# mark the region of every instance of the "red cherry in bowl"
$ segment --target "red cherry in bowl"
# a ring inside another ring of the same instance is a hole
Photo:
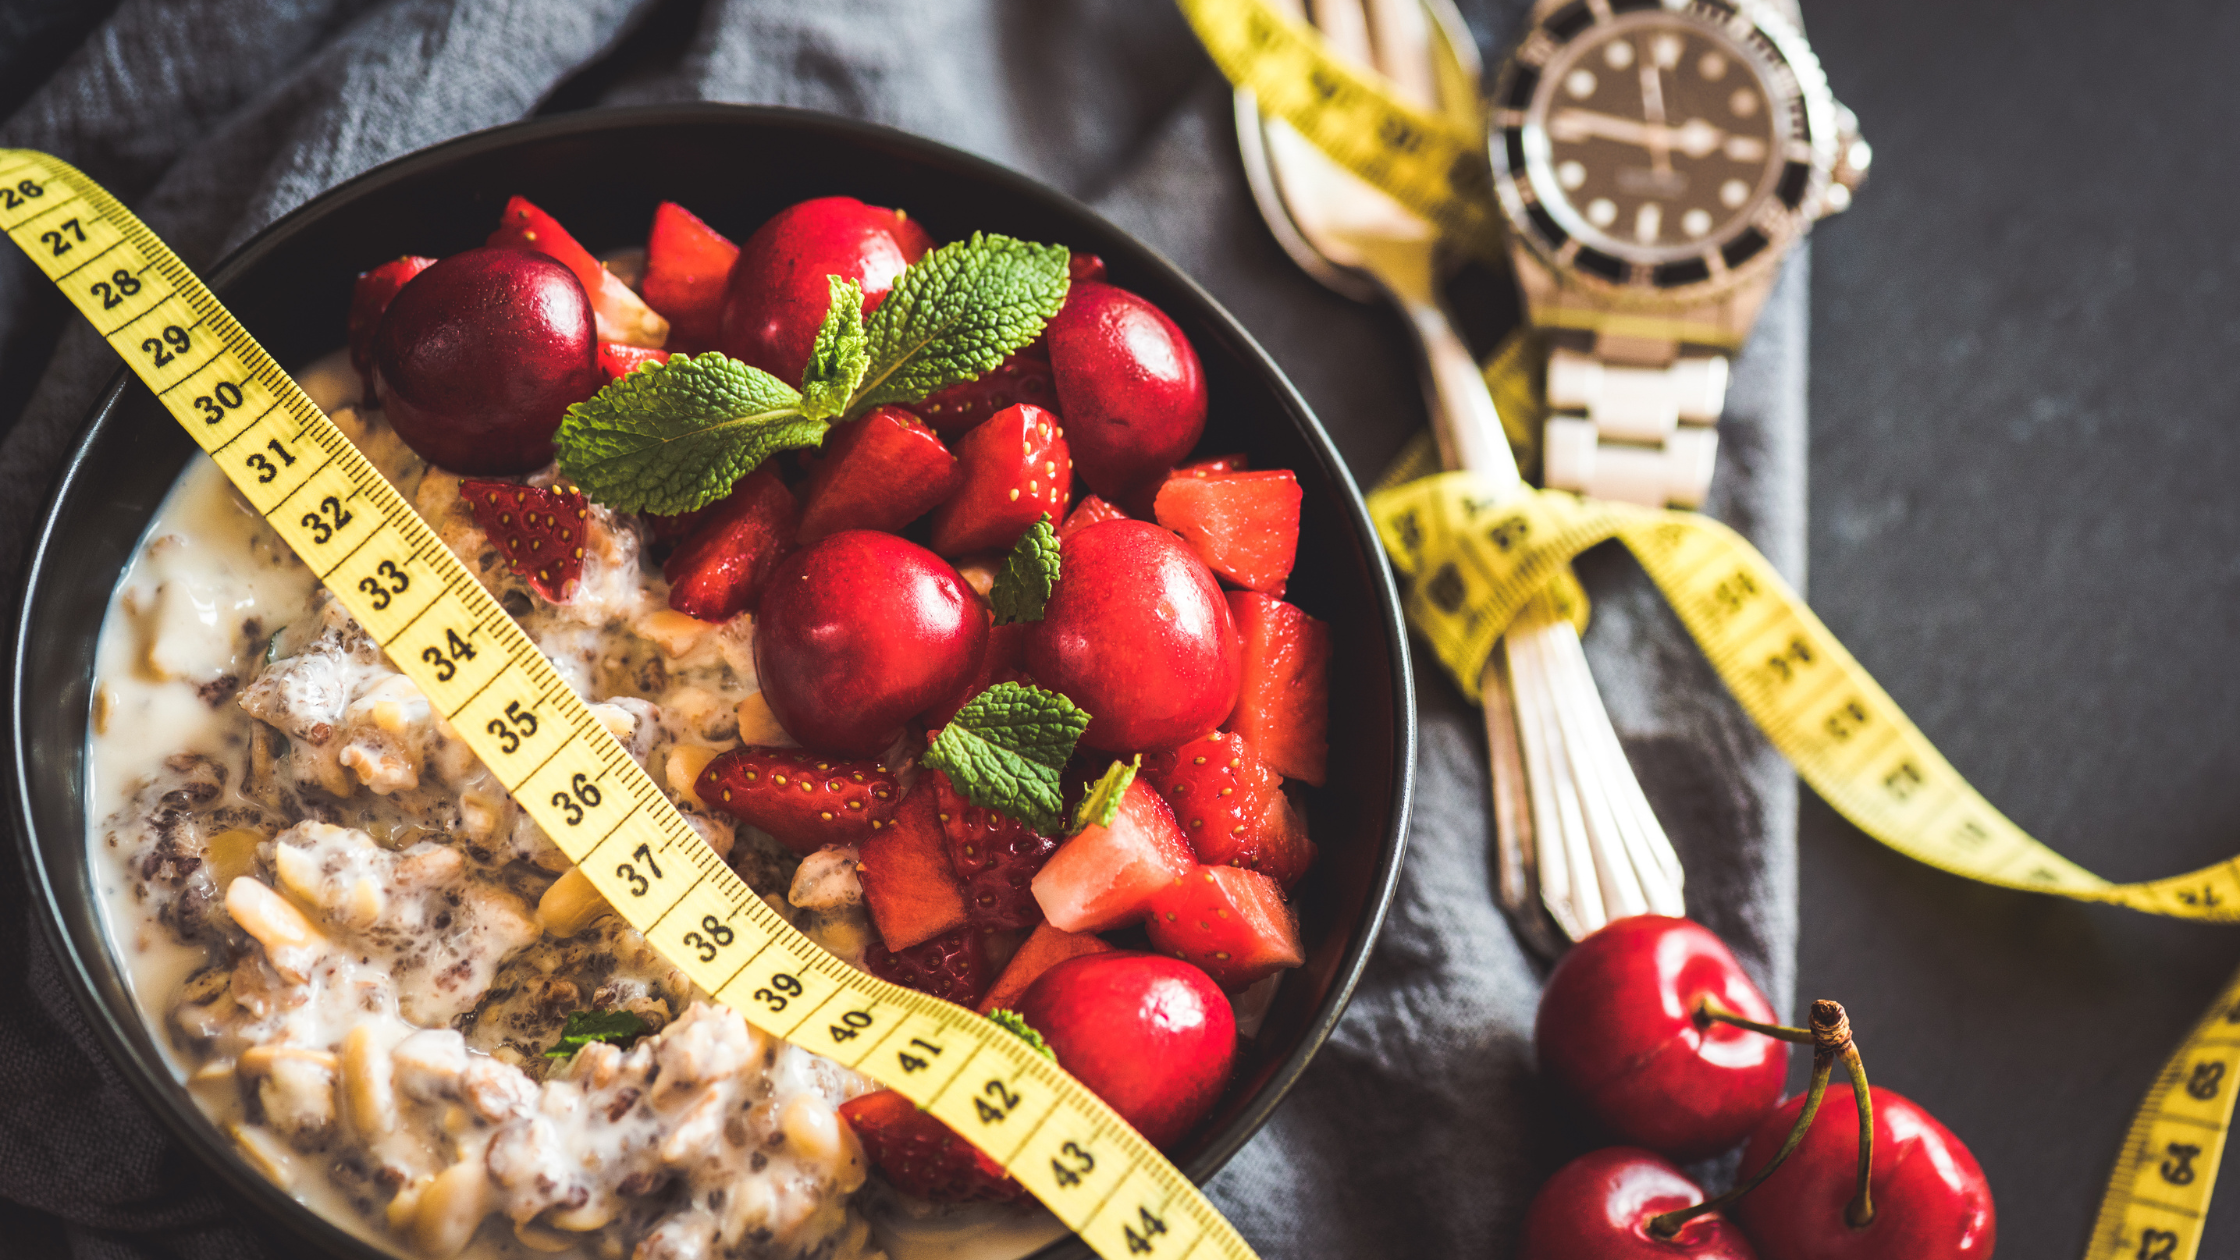
[[[388,421],[411,448],[432,463],[456,472],[477,475],[517,474],[541,467],[553,459],[553,436],[568,406],[592,396],[606,381],[598,365],[594,316],[581,283],[566,266],[541,253],[505,248],[476,248],[445,258],[422,270],[397,290],[375,328],[372,356],[380,398]]]
[[[833,196],[797,203],[768,220],[743,244],[727,278],[718,346],[723,352],[798,386],[818,329],[830,305],[828,277],[837,275],[861,284],[866,312],[875,309],[907,266],[931,248],[931,240],[922,227],[895,210],[869,205],[853,198]]]
[[[838,757],[869,757],[886,750],[906,721],[961,685],[979,663],[989,631],[985,607],[953,567],[932,552],[890,533],[849,529],[827,537],[793,554],[770,576],[757,613],[753,656],[763,692],[782,727],[808,748]]]
[[[1148,953],[1117,951],[1076,956],[1047,969],[1021,996],[1014,1010],[1050,1044],[1059,1064],[1099,1096],[1154,1145],[1166,1149],[1189,1133],[1213,1106],[1230,1079],[1236,1044],[1236,1025],[1230,1001],[1203,971],[1179,960]]]
[[[1179,328],[1160,309],[1135,294],[1101,282],[1073,284],[1061,310],[1045,330],[1055,389],[1077,475],[1101,498],[1124,502],[1159,479],[1195,447],[1204,429],[1208,397],[1200,360]]]
[[[1740,1142],[1776,1106],[1786,1077],[1787,1045],[1775,1038],[1704,1018],[1700,1013],[1706,998],[1730,1013],[1764,1024],[1776,1021],[1771,1007],[1721,940],[1691,920],[1660,916],[1633,916],[1613,921],[1574,946],[1553,970],[1540,1002],[1535,1030],[1537,1063],[1623,1141],[1685,1160],[1708,1156]]]
[[[1060,577],[1026,644],[1026,671],[1038,684],[1067,696],[1093,717],[1080,742],[1089,747],[1119,753],[1175,748],[1214,729],[1234,710],[1240,685],[1241,650],[1228,605],[1210,570],[1174,533],[1145,521],[1114,519],[1084,528],[1061,542]]]
[[[1738,1227],[1715,1211],[1684,1222],[1670,1240],[1652,1236],[1648,1225],[1657,1216],[1703,1202],[1703,1191],[1663,1157],[1636,1147],[1610,1147],[1581,1156],[1559,1170],[1536,1194],[1525,1220],[1518,1260],[1756,1260],[1756,1254]]]
[[[1961,1141],[1917,1104],[1890,1090],[1871,1086],[1874,1138],[1870,1184],[1873,1218],[1863,1228],[1849,1225],[1846,1212],[1856,1193],[1859,1122],[1850,1092],[1840,1084],[1832,1085],[1800,1146],[1733,1210],[1736,1217],[1767,1260],[1987,1260],[1997,1239],[1993,1199],[1980,1165]],[[1799,1095],[1769,1114],[1752,1134],[1739,1169],[1745,1179],[1767,1163],[1785,1141],[1804,1103]]]

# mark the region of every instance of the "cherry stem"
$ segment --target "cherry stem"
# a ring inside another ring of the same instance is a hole
[[[1706,996],[1699,1000],[1698,1014],[1701,1019],[1721,1022],[1789,1042],[1809,1044],[1814,1043],[1814,1034],[1808,1029],[1756,1022],[1720,1006],[1711,998]]]
[[[1856,1196],[1846,1209],[1846,1222],[1853,1228],[1863,1229],[1873,1222],[1875,1215],[1870,1186],[1873,1152],[1873,1109],[1870,1091],[1860,1056],[1855,1046],[1846,1044],[1841,1059],[1849,1077],[1858,1113],[1859,1148]]]

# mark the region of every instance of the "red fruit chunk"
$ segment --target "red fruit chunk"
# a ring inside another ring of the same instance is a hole
[[[536,488],[510,482],[469,479],[461,482],[459,489],[477,523],[504,554],[510,566],[549,602],[565,603],[582,573],[588,514],[584,496],[577,490]]]
[[[1329,631],[1327,625],[1279,599],[1250,591],[1228,593],[1227,599],[1242,646],[1241,684],[1237,706],[1223,726],[1245,736],[1264,761],[1284,776],[1317,785],[1324,783],[1327,765]]]
[[[1008,1176],[1000,1165],[899,1092],[883,1089],[842,1103],[838,1109],[864,1147],[866,1154],[891,1185],[906,1193],[936,1202],[953,1203],[981,1201],[1008,1202],[1026,1195],[1025,1188]]]
[[[1162,889],[1153,899],[1147,930],[1154,948],[1200,967],[1226,990],[1239,991],[1276,972],[1303,964],[1304,953],[1294,916],[1284,903],[1281,889],[1273,879],[1256,871],[1228,866],[1200,866]]]
[[[1124,794],[1110,826],[1090,826],[1062,844],[1035,876],[1030,887],[1047,920],[1067,932],[1101,932],[1135,923],[1149,914],[1152,897],[1195,867],[1195,859],[1169,808],[1139,775]]]
[[[1065,932],[1043,921],[1014,953],[1002,972],[979,1004],[978,1009],[984,1014],[995,1009],[1013,1007],[1021,995],[1049,968],[1067,959],[1087,954],[1110,952],[1115,948],[1093,934]]]
[[[865,960],[870,973],[880,978],[970,1008],[980,1001],[994,977],[979,931],[966,928],[946,933],[897,952],[875,942],[868,947]]]
[[[927,396],[913,408],[944,438],[954,440],[1006,408],[1025,403],[1049,409],[1055,407],[1055,391],[1047,353],[1038,342],[1005,358],[998,366],[975,380],[954,384]]]
[[[1035,833],[1028,826],[996,811],[974,805],[958,794],[945,774],[935,770],[932,774],[947,850],[954,871],[964,885],[968,920],[973,927],[986,930],[1005,930],[1033,926],[1043,917],[1031,890],[1031,881],[1058,846],[1058,840]]]
[[[980,550],[1009,550],[1029,526],[1048,513],[1054,521],[1063,516],[1073,483],[1067,443],[1056,416],[1037,406],[1019,405],[1005,409],[958,440],[957,454],[963,477],[961,485],[933,512],[933,549],[944,556],[957,556]]]
[[[1249,468],[1249,455],[1237,453],[1194,461],[1175,468],[1169,477],[1186,477],[1202,478],[1218,474],[1244,471]]]
[[[779,565],[758,608],[753,658],[764,693],[783,728],[803,744],[849,757],[879,754],[900,735],[904,723],[959,687],[974,672],[984,652],[989,620],[985,607],[953,567],[927,550],[892,534],[850,529],[815,542]]]
[[[681,352],[697,353],[713,348],[719,333],[727,278],[740,248],[677,203],[664,201],[657,206],[648,238],[646,267],[641,289],[647,303],[671,322],[669,346]]]
[[[860,877],[868,910],[885,946],[891,951],[907,949],[965,925],[966,915],[963,893],[948,861],[934,793],[921,782],[902,802],[892,822],[860,845]]]
[[[792,493],[767,465],[741,479],[725,499],[702,510],[691,524],[691,533],[662,566],[670,585],[669,604],[673,609],[706,621],[723,621],[754,608],[780,562],[793,550],[799,511]]]
[[[596,318],[599,339],[656,348],[664,344],[668,330],[667,321],[652,311],[619,277],[608,271],[551,216],[520,196],[511,197],[501,215],[500,225],[485,242],[487,246],[531,250],[547,254],[568,268],[582,284]]]
[[[1199,442],[1208,404],[1200,361],[1179,328],[1162,311],[1135,294],[1098,282],[1073,284],[1063,307],[1046,329],[1060,413],[1066,417],[1080,477],[1092,490],[1109,500],[1127,503],[1141,486],[1153,486]]]
[[[1286,886],[1302,875],[1312,857],[1312,847],[1282,793],[1280,777],[1262,763],[1242,736],[1217,730],[1197,740],[1146,757],[1141,774],[1169,804],[1201,864],[1230,865],[1259,870]]]
[[[1286,795],[1277,793],[1273,810],[1265,825],[1259,847],[1250,860],[1236,863],[1267,875],[1288,891],[1311,867],[1317,856],[1317,849],[1309,837],[1305,822]]]
[[[800,537],[803,545],[845,529],[860,528],[895,532],[948,497],[963,479],[959,461],[917,417],[903,408],[887,406],[832,429],[806,483]]]
[[[372,397],[373,338],[379,319],[401,287],[436,261],[432,258],[407,255],[360,274],[355,284],[346,324],[352,365],[365,380],[367,397]]]
[[[666,363],[672,352],[664,349],[653,349],[603,341],[599,345],[599,361],[601,369],[609,380],[615,380],[648,363]]]
[[[1168,1148],[1187,1135],[1216,1103],[1233,1069],[1237,1035],[1233,1009],[1224,995],[1198,969],[1150,953],[1115,951],[1071,959],[1050,967],[1021,997],[1016,1012],[1050,1044],[1059,1064],[1100,1097],[1156,1147]]]
[[[895,774],[875,761],[833,762],[793,748],[747,746],[726,751],[709,762],[695,783],[695,794],[712,808],[764,830],[796,853],[806,855],[828,845],[860,843],[880,832],[897,815],[900,793]]]
[[[1029,622],[990,626],[987,644],[977,670],[959,687],[927,710],[920,720],[930,729],[946,725],[967,702],[995,684],[1004,681],[1031,682],[1022,669]]]
[[[545,255],[518,250],[482,248],[453,255],[422,270],[398,290],[376,325],[373,353],[376,387],[390,425],[413,450],[436,465],[467,475],[505,475],[529,472],[553,460],[553,434],[569,406],[593,395],[606,382],[597,362],[593,314],[582,286],[569,270]]]
[[[1845,1212],[1855,1193],[1859,1128],[1854,1099],[1838,1074],[1798,1149],[1733,1211],[1767,1260],[1985,1260],[1992,1255],[1997,1233],[1994,1201],[1979,1163],[1962,1142],[1917,1104],[1880,1086],[1870,1087],[1874,1134],[1870,1188],[1876,1216],[1864,1229],[1847,1225]],[[1739,1176],[1751,1176],[1771,1159],[1793,1127],[1804,1101],[1801,1095],[1787,1101],[1760,1122],[1743,1155]]]
[[[1780,1097],[1788,1060],[1786,1043],[1696,1015],[1706,998],[1753,1021],[1775,1023],[1775,1013],[1725,945],[1708,930],[1686,919],[1644,915],[1617,919],[1582,940],[1562,957],[1544,988],[1536,1022],[1535,1043],[1541,1070],[1577,1098],[1592,1115],[1623,1140],[1683,1160],[1703,1157],[1735,1145],[1764,1119]]]
[[[1083,529],[1106,520],[1128,519],[1128,514],[1120,508],[1091,493],[1084,497],[1056,530],[1061,541]]]
[[[843,197],[825,197],[798,203],[768,220],[744,243],[727,279],[717,346],[726,353],[797,386],[830,302],[828,276],[837,275],[860,283],[867,315],[884,298],[902,272],[931,246],[923,230],[895,211]]]
[[[1297,548],[1301,491],[1291,471],[1179,475],[1168,479],[1156,497],[1154,513],[1158,522],[1179,533],[1215,573],[1243,587],[1264,591],[1280,587],[1292,570]]]
[[[1230,611],[1211,572],[1172,532],[1148,522],[1115,519],[1084,528],[1061,543],[1060,579],[1028,639],[1027,670],[1043,686],[1057,691],[1094,716],[1081,741],[1087,747],[1120,753],[1175,747],[1217,728],[1236,706],[1240,653]]]
[[[1664,1158],[1640,1148],[1614,1147],[1588,1153],[1561,1168],[1537,1193],[1526,1216],[1518,1260],[1756,1260],[1756,1254],[1739,1228],[1717,1211],[1689,1220],[1671,1240],[1656,1239],[1648,1233],[1648,1223],[1659,1215],[1703,1202],[1704,1192]]]
[[[1103,282],[1106,275],[1106,265],[1100,256],[1073,251],[1069,257],[1069,278],[1071,283]]]

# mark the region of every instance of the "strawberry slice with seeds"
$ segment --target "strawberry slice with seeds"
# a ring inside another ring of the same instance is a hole
[[[552,603],[566,603],[583,570],[589,515],[583,494],[571,488],[537,488],[506,481],[471,479],[461,481],[459,489],[477,523],[504,554],[510,566],[539,594]]]
[[[902,407],[886,406],[831,429],[806,482],[798,541],[805,545],[842,530],[860,528],[896,532],[950,496],[964,480],[959,460],[918,417]]]
[[[1293,568],[1298,542],[1301,490],[1290,470],[1266,472],[1236,472],[1173,476],[1162,485],[1154,503],[1154,516],[1160,524],[1179,533],[1210,569],[1237,585],[1260,591],[1280,588]]]
[[[1093,494],[1089,494],[1080,501],[1057,529],[1058,536],[1061,541],[1082,529],[1107,520],[1128,519],[1128,514],[1119,507]]]
[[[859,876],[867,908],[887,950],[904,950],[963,927],[967,920],[962,888],[947,857],[935,795],[921,778],[901,804],[893,820],[861,845]]]
[[[711,807],[769,833],[793,851],[806,856],[827,845],[861,843],[876,834],[895,817],[901,794],[895,773],[875,761],[830,761],[798,748],[748,746],[726,751],[710,761],[695,782],[694,793]]]
[[[950,863],[964,886],[968,923],[978,929],[1001,930],[1032,926],[1043,919],[1030,883],[1059,845],[1056,839],[1036,833],[1024,824],[997,811],[974,805],[956,792],[946,775],[934,770],[932,776]]]
[[[914,408],[944,439],[955,440],[1005,409],[1023,403],[1050,409],[1055,407],[1054,377],[1046,351],[1039,341],[1005,358],[998,366],[974,380],[953,384],[925,397]]]
[[[865,958],[867,968],[877,977],[967,1007],[975,1007],[995,979],[980,932],[968,927],[954,930],[899,951],[891,951],[882,944],[869,945]]]
[[[697,353],[712,348],[720,330],[722,307],[728,276],[740,248],[680,205],[664,201],[657,206],[648,239],[646,269],[641,288],[646,302],[670,321],[670,347],[682,352]]]
[[[601,340],[598,344],[599,365],[609,380],[619,379],[647,363],[665,363],[672,352],[662,349],[651,349]]]
[[[1072,486],[1072,460],[1056,415],[1036,405],[1018,405],[1003,410],[959,440],[956,450],[964,476],[960,487],[933,512],[932,523],[933,550],[947,558],[978,551],[1010,549],[1029,526],[1047,512],[1054,520],[1063,516]]]
[[[372,398],[372,341],[376,325],[396,293],[407,282],[438,260],[433,258],[406,255],[361,274],[355,284],[346,324],[352,365],[367,383],[365,397]]]
[[[1314,852],[1281,790],[1281,778],[1256,756],[1246,737],[1218,730],[1180,747],[1147,756],[1141,774],[1169,804],[1201,864],[1230,865],[1263,871],[1286,887],[1303,874]]]
[[[1002,1166],[897,1091],[881,1090],[849,1100],[837,1109],[888,1182],[905,1193],[941,1203],[1016,1201],[1027,1193],[1024,1187],[1007,1175]]]
[[[1231,592],[1227,598],[1243,651],[1238,705],[1223,728],[1242,734],[1265,762],[1282,775],[1318,785],[1324,782],[1327,764],[1329,627],[1291,604],[1258,592]]]
[[[1230,866],[1203,866],[1172,882],[1153,898],[1146,930],[1155,949],[1201,967],[1223,990],[1239,991],[1277,971],[1303,964],[1304,953],[1295,920],[1274,880],[1258,872]]]
[[[689,534],[662,566],[670,586],[670,608],[705,621],[723,621],[754,608],[777,565],[794,549],[800,512],[792,492],[767,463],[742,479],[725,499],[700,511]]]
[[[518,195],[510,198],[501,214],[500,225],[485,242],[490,246],[526,249],[545,253],[569,268],[582,283],[595,315],[598,339],[631,345],[658,348],[665,344],[669,322],[654,311],[617,276],[607,270],[549,214]]]

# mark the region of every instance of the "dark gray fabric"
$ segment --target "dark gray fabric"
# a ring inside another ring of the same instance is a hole
[[[127,0],[0,130],[0,144],[43,147],[79,164],[127,199],[194,265],[206,265],[268,221],[338,180],[434,140],[524,116],[650,17],[691,23],[684,45],[620,68],[600,97],[614,103],[704,98],[810,106],[893,124],[1008,162],[1083,198],[1172,257],[1233,309],[1295,378],[1365,482],[1424,420],[1406,345],[1394,319],[1327,294],[1293,269],[1261,229],[1238,170],[1225,88],[1173,9],[1155,0],[716,0],[657,15],[661,0],[298,0]],[[1587,1137],[1540,1095],[1529,1038],[1540,976],[1491,904],[1484,743],[1477,716],[1433,670],[1419,671],[1424,752],[1410,862],[1386,935],[1347,1019],[1286,1106],[1211,1188],[1224,1209],[1267,1256],[1503,1255],[1539,1175]],[[254,1256],[264,1252],[101,1062],[32,924],[9,863],[0,951],[0,1174],[0,1196],[23,1206],[13,1239],[82,1256]],[[1582,565],[1598,609],[1587,647],[1625,741],[1688,866],[1691,911],[1725,935],[1780,1004],[1788,1001],[1794,940],[1794,780],[1749,729],[1629,560],[1598,552]],[[1806,266],[1792,264],[1737,372],[1712,510],[1747,533],[1795,579],[1803,576]],[[45,371],[0,451],[0,572],[13,572],[53,471],[114,361],[10,251],[0,262],[0,371]],[[1506,0],[1465,6],[1490,53],[1523,6]]]

